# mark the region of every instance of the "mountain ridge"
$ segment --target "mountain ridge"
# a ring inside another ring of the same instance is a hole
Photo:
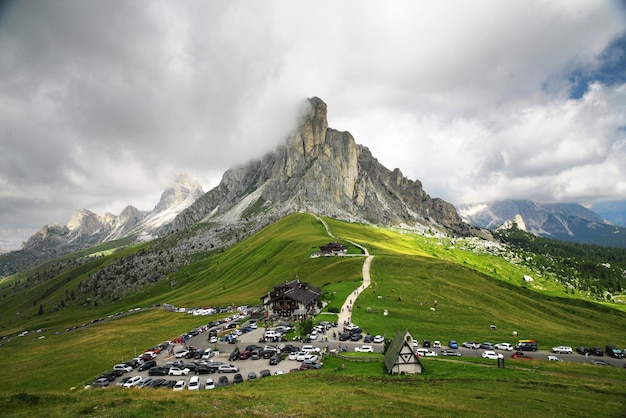
[[[519,200],[509,199],[485,203],[457,205],[460,216],[467,222],[475,226],[491,230],[512,225],[514,218],[519,228],[535,235],[565,241],[626,248],[626,229],[614,225],[598,214],[577,203],[544,203],[527,200]]]

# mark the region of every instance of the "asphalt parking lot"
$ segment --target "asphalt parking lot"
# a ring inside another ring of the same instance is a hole
[[[284,374],[289,373],[291,369],[296,369],[300,367],[300,362],[286,358],[277,365],[270,365],[268,359],[251,360],[253,359],[229,361],[229,356],[237,346],[242,352],[248,345],[255,344],[261,347],[268,345],[290,344],[301,348],[305,343],[292,341],[279,343],[265,343],[259,342],[264,333],[265,329],[259,328],[238,337],[237,344],[230,344],[223,342],[212,344],[208,341],[208,332],[202,333],[187,340],[184,344],[180,343],[174,345],[174,353],[191,346],[203,349],[209,348],[220,351],[218,355],[213,356],[209,361],[219,362],[227,364],[233,364],[239,367],[239,372],[243,378],[244,382],[248,381],[248,373],[253,372],[261,379],[260,372],[265,369],[270,371],[272,378],[281,372]],[[337,350],[343,347],[352,352],[356,346],[364,345],[363,341],[357,342],[341,342],[331,337],[334,329],[337,333],[340,328],[331,328],[328,341],[316,341],[309,344],[319,347],[322,352],[327,346],[329,350]],[[141,376],[144,380],[150,377],[153,379],[184,380],[188,383],[194,373],[190,372],[187,376],[149,376],[148,370],[142,371],[136,369],[111,382],[112,386],[125,377],[132,376]],[[178,360],[182,360],[187,363],[194,362],[194,359],[178,359],[171,355],[166,350],[159,353],[155,359],[158,366],[163,366],[167,363]],[[235,373],[200,374],[201,389],[204,389],[207,378],[212,378],[216,384],[220,376],[226,376],[232,386]],[[382,351],[382,344],[367,343],[372,345],[377,353]],[[323,358],[320,354],[319,362],[323,362]],[[318,339],[323,340],[323,336]]]

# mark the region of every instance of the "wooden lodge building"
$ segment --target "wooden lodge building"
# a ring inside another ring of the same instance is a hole
[[[275,316],[299,320],[315,315],[318,311],[317,303],[322,295],[322,291],[308,283],[296,280],[272,286],[273,290],[261,298],[263,304],[268,316]]]
[[[386,369],[389,374],[421,374],[423,369],[422,365],[416,352],[413,346],[413,338],[408,330],[403,333],[398,331],[388,347],[384,357],[384,362]]]
[[[320,247],[320,251],[311,254],[311,258],[315,258],[323,256],[342,256],[347,254],[348,248],[347,246],[338,242],[334,241],[326,244]]]

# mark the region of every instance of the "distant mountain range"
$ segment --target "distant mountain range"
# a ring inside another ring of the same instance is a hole
[[[626,227],[626,201],[609,201],[605,202],[601,202],[595,203],[588,208],[597,213],[614,225],[624,227]]]
[[[108,213],[101,216],[87,209],[78,210],[66,225],[46,225],[26,241],[20,250],[0,255],[0,277],[12,274],[28,267],[53,258],[105,242],[127,237],[132,242],[152,239],[160,228],[169,223],[182,211],[191,205],[196,199],[204,194],[201,185],[185,174],[179,174],[175,180],[173,185],[165,190],[156,206],[150,211],[142,211],[130,205],[125,207],[118,216]]]
[[[615,225],[597,213],[579,204],[573,203],[542,203],[523,200],[504,200],[487,203],[481,203],[457,205],[457,209],[463,220],[475,226],[492,230],[503,226],[508,227],[513,221],[521,229],[538,236],[565,241],[615,247],[626,248],[626,228]]]

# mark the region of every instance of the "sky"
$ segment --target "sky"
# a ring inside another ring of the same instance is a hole
[[[399,168],[407,178],[421,181],[426,192],[455,204],[513,198],[549,202],[594,202],[626,199],[626,2],[609,0],[341,1],[80,0],[0,1],[0,250],[13,249],[46,224],[64,224],[81,208],[117,214],[128,204],[150,211],[178,173],[187,173],[207,191],[218,184],[224,171],[277,148],[295,126],[297,112],[305,98],[316,96],[327,102],[329,127],[348,132],[389,169]]]

